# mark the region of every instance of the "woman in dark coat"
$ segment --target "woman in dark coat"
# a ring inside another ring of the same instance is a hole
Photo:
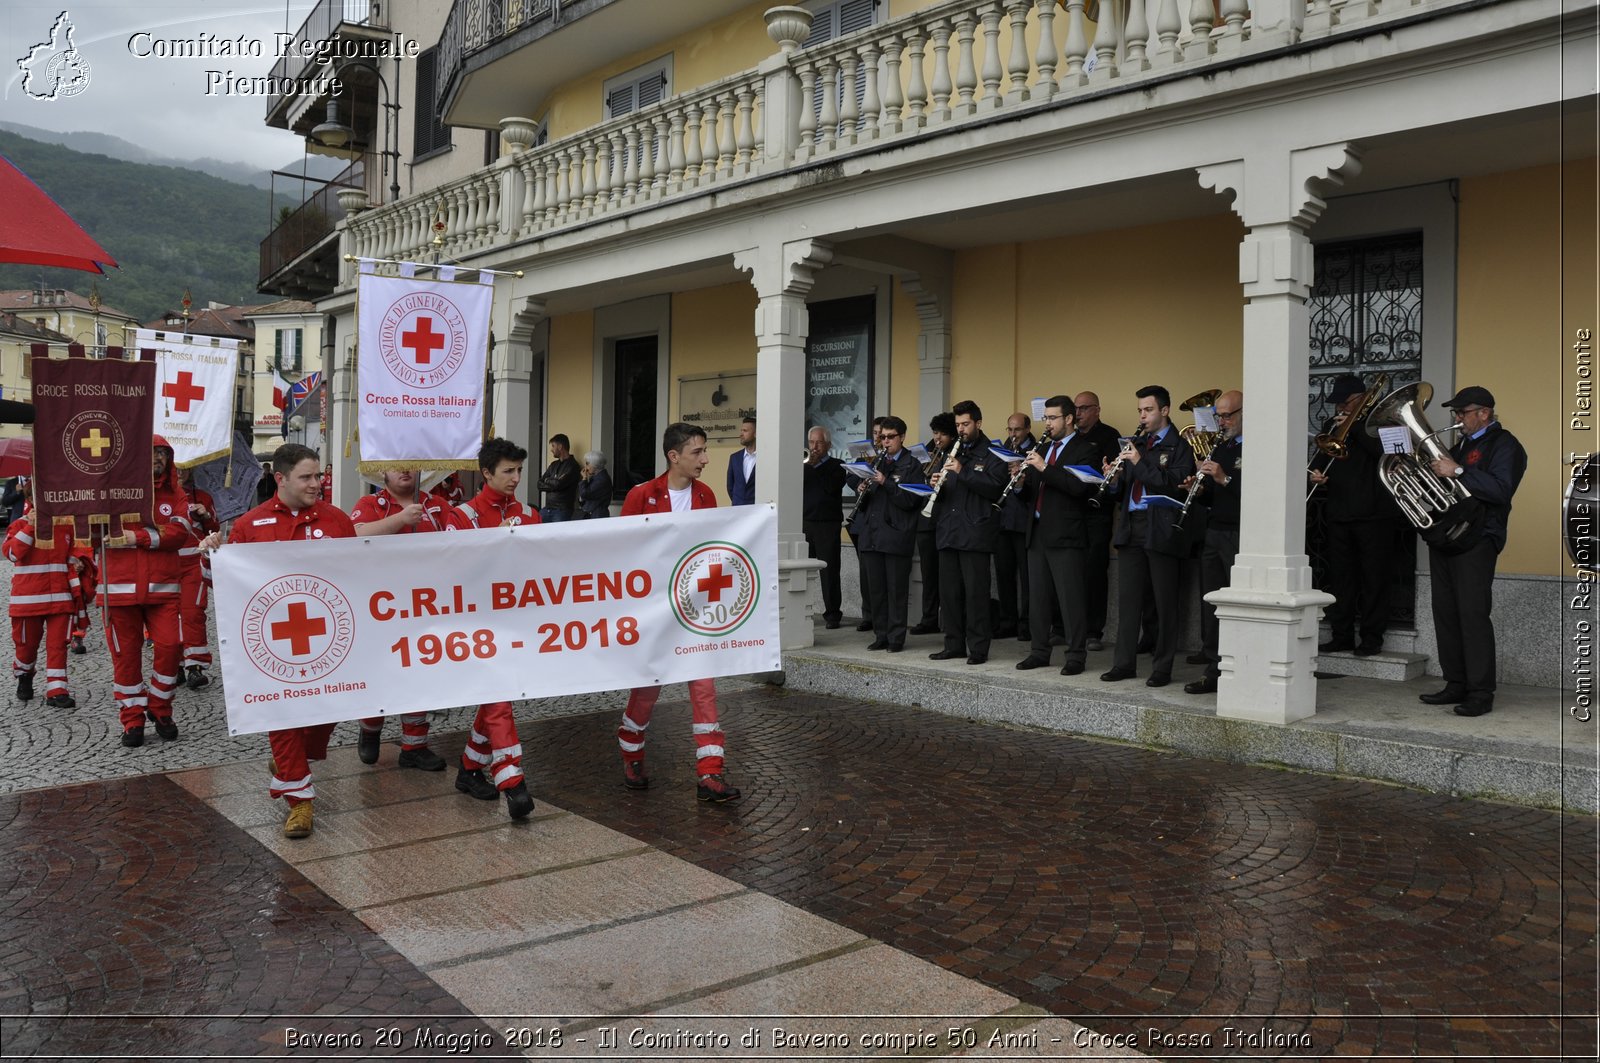
[[[585,454],[578,494],[578,519],[585,519],[609,517],[612,498],[612,480],[606,469],[606,458],[600,451],[590,451]]]

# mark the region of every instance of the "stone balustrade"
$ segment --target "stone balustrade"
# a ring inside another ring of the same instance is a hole
[[[796,8],[781,9],[790,40],[761,66],[533,149],[531,121],[505,120],[507,151],[496,163],[467,177],[360,215],[349,224],[346,251],[363,257],[420,258],[435,252],[453,259],[711,188],[919,137],[1001,113],[1066,105],[1084,94],[1190,71],[1199,74],[1217,62],[1341,32],[1354,25],[1427,9],[1442,10],[1471,0],[1254,0],[1100,0],[1096,12],[1120,16],[1091,21],[1085,0],[950,0],[808,49],[794,47]]]

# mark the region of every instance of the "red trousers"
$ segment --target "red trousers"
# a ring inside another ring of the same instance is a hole
[[[107,643],[112,656],[114,693],[124,731],[143,724],[146,711],[158,719],[170,719],[173,692],[176,686],[181,649],[179,604],[175,601],[126,606],[110,606],[105,609]],[[143,645],[146,630],[155,644],[148,686],[145,681],[143,667]]]
[[[482,704],[476,715],[468,742],[463,751],[462,768],[467,771],[486,770],[498,789],[506,791],[524,780],[521,766],[522,752],[510,702]]]
[[[402,735],[402,750],[422,749],[427,747],[429,730],[428,713],[408,713],[400,716]],[[366,733],[381,733],[384,717],[363,718],[360,722],[361,730]]]
[[[291,806],[315,798],[309,761],[326,759],[329,740],[336,725],[330,723],[311,726],[269,731],[269,739],[276,771],[268,786],[271,799],[284,798]]]
[[[182,653],[181,666],[185,669],[192,666],[208,667],[213,663],[208,644],[206,621],[208,598],[208,587],[204,579],[199,559],[185,560],[181,581],[180,606],[180,619],[182,638]]]
[[[697,774],[702,775],[721,774],[724,766],[724,735],[719,725],[714,679],[688,681],[697,759]],[[643,760],[646,731],[662,688],[656,687],[633,688],[617,734],[624,761]]]
[[[46,640],[46,697],[69,693],[67,674],[67,643],[71,614],[61,613],[44,616],[12,617],[12,630],[15,648],[14,677],[32,675],[36,669],[37,654],[41,638]]]

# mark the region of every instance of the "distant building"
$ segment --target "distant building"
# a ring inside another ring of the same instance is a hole
[[[0,398],[27,402],[31,400],[31,345],[39,343],[61,346],[73,341],[66,334],[38,326],[28,319],[11,312],[0,312]],[[31,430],[27,425],[0,424],[0,438],[14,438],[28,435]]]
[[[0,313],[11,314],[40,328],[47,329],[67,337],[66,342],[82,344],[93,353],[103,353],[105,346],[126,346],[132,344],[132,330],[139,327],[137,319],[125,312],[102,303],[96,310],[88,297],[69,290],[36,288],[0,291]]]
[[[321,318],[314,304],[305,300],[285,299],[250,309],[245,317],[254,327],[255,348],[260,354],[252,383],[254,417],[252,421],[253,445],[257,453],[273,450],[282,440],[282,413],[273,404],[273,375],[275,370],[290,384],[323,369]]]

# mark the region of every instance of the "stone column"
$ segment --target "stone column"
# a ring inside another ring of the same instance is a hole
[[[357,387],[353,349],[356,325],[352,292],[338,307],[324,307],[321,312],[322,330],[322,366],[330,397],[329,423],[321,457],[324,463],[334,465],[333,504],[348,512],[366,490],[357,470],[357,448],[352,446],[347,457],[346,441],[352,438],[357,412]],[[330,317],[336,323],[333,329],[328,324]]]
[[[534,367],[533,346],[537,329],[547,316],[546,304],[540,298],[529,297],[516,301],[505,339],[498,343],[492,357],[491,368],[494,384],[491,420],[494,433],[527,448],[534,474],[524,476],[527,500],[533,508],[538,508],[537,472],[542,466],[537,458],[544,450],[544,441],[529,438],[532,429],[531,384]]]
[[[913,299],[920,327],[917,343],[919,372],[918,410],[907,417],[907,411],[886,410],[904,418],[910,427],[908,443],[928,438],[927,424],[933,415],[949,409],[951,404],[951,380],[952,333],[949,309],[951,304],[949,275],[935,276],[923,273],[901,275],[901,282]]]
[[[1246,299],[1243,324],[1243,388],[1246,399],[1248,452],[1244,485],[1241,545],[1227,587],[1206,596],[1216,606],[1220,629],[1219,716],[1285,724],[1314,714],[1316,697],[1315,665],[1319,609],[1333,602],[1331,595],[1312,589],[1309,561],[1304,551],[1305,517],[1304,497],[1310,333],[1307,300],[1314,277],[1313,251],[1306,232],[1326,207],[1319,191],[1360,170],[1356,151],[1346,143],[1291,151],[1264,149],[1260,154],[1198,168],[1201,185],[1235,195],[1233,207],[1249,228],[1240,249],[1240,279]]]
[[[810,324],[806,300],[817,273],[833,259],[831,247],[821,241],[805,240],[765,244],[734,254],[735,266],[748,274],[759,299],[756,312],[758,443],[756,503],[776,503],[778,519],[780,632],[784,650],[812,646],[815,636],[809,608],[810,579],[822,563],[810,559],[803,532],[803,464],[798,459],[806,434],[805,346]]]

